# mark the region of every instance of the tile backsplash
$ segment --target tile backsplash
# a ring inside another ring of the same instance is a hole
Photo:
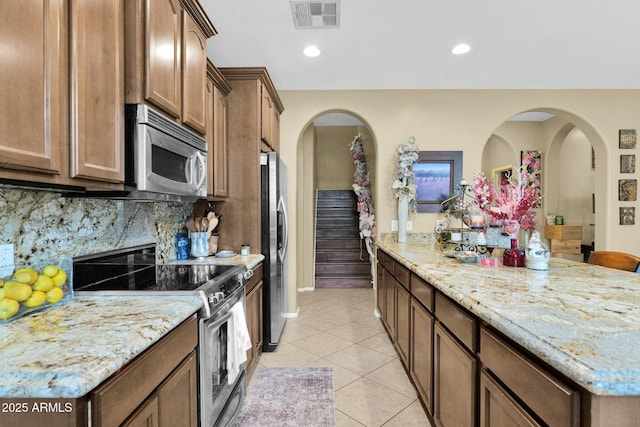
[[[176,259],[176,232],[183,231],[186,218],[192,214],[192,204],[187,202],[143,202],[101,199],[69,198],[53,192],[1,188],[0,194],[0,243],[14,244],[16,266],[41,264],[64,257],[71,257],[156,242],[158,262],[168,262]]]

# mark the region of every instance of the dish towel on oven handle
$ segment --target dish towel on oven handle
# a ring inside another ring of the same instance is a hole
[[[227,368],[228,384],[233,384],[240,372],[240,368],[243,363],[247,361],[246,353],[252,346],[251,340],[247,326],[246,321],[243,302],[239,300],[231,309],[231,318],[229,323],[230,329],[227,335]]]

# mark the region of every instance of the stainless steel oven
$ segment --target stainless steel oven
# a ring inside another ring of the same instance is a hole
[[[232,309],[239,303],[245,313],[245,285],[253,272],[243,265],[179,264],[155,264],[155,245],[145,245],[137,247],[74,258],[74,290],[76,294],[129,295],[133,293],[163,295],[179,293],[197,295],[202,299],[203,305],[198,313],[199,323],[198,370],[198,417],[200,427],[230,426],[240,411],[246,395],[245,362],[239,365],[237,371],[230,369],[229,341],[234,337]]]
[[[233,380],[229,381],[228,344],[229,336],[232,330],[232,318],[231,307],[240,301],[244,307],[245,299],[244,289],[234,295],[230,296],[223,306],[208,318],[201,318],[199,330],[199,348],[198,352],[200,363],[199,380],[202,398],[200,408],[200,426],[230,426],[238,414],[245,399],[246,391],[245,365]],[[205,396],[210,392],[211,398]]]

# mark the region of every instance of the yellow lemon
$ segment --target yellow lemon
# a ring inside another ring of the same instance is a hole
[[[13,299],[5,298],[0,301],[0,319],[4,320],[8,319],[17,313],[19,309],[19,303]]]
[[[31,285],[37,280],[38,274],[36,271],[30,268],[19,268],[14,274],[14,280],[23,283]]]
[[[52,277],[53,282],[55,286],[59,287],[63,285],[67,279],[67,275],[64,270],[60,269],[59,270],[56,275]]]
[[[37,307],[43,304],[48,296],[43,292],[38,290],[32,292],[31,296],[25,301],[24,300],[24,305],[28,307]]]
[[[51,265],[45,266],[42,272],[44,275],[52,278],[53,277],[58,273],[59,269],[57,266]]]
[[[4,288],[0,288],[0,300],[4,299],[5,297],[5,293]]]
[[[6,283],[4,288],[5,298],[9,298],[18,301],[24,301],[31,297],[32,289],[28,284],[12,281]]]
[[[32,286],[33,291],[38,291],[47,292],[51,290],[54,286],[54,282],[52,278],[45,275],[39,275],[36,281]]]
[[[62,290],[58,287],[55,287],[46,293],[46,299],[50,304],[54,304],[60,301],[62,298],[64,294]]]

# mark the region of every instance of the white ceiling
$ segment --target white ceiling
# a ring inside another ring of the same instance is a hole
[[[208,41],[208,55],[218,67],[234,66],[266,66],[278,90],[387,89],[554,89],[565,88],[640,89],[640,0],[394,0],[340,0],[339,29],[295,29],[289,0],[199,0],[219,33]],[[459,41],[472,45],[467,55],[455,56],[449,52]],[[318,58],[303,57],[302,49],[313,43],[323,52]]]

